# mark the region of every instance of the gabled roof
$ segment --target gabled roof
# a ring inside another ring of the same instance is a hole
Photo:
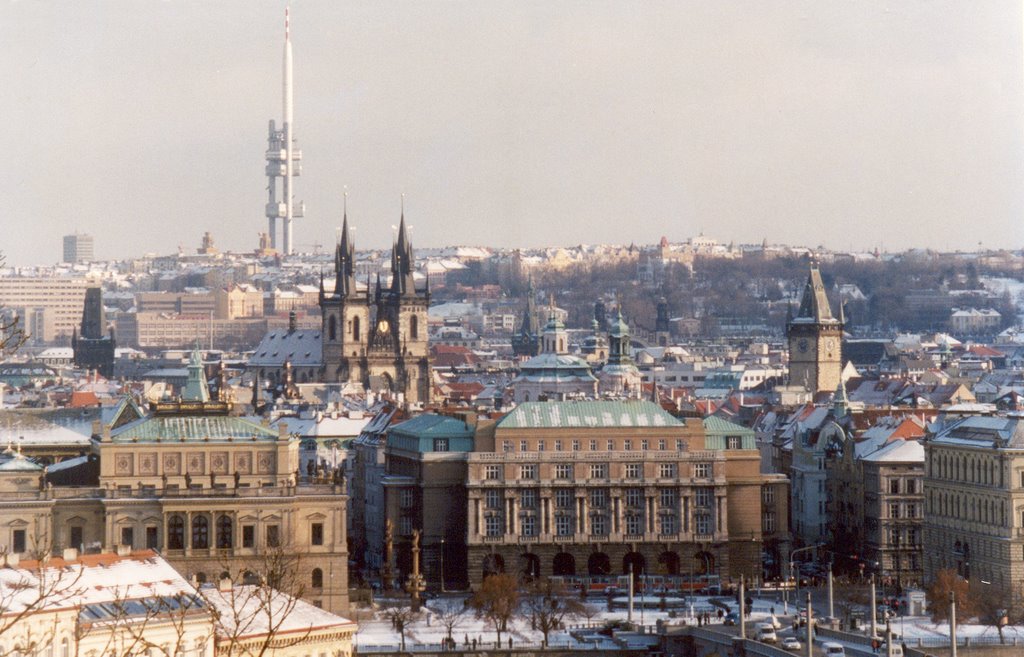
[[[497,424],[498,428],[564,428],[597,427],[611,428],[680,427],[685,425],[656,404],[648,401],[630,400],[626,401],[599,401],[525,402],[502,418]]]
[[[294,367],[305,367],[318,366],[322,364],[322,347],[321,334],[319,330],[278,330],[266,334],[247,363],[248,367],[282,367],[287,360]]]

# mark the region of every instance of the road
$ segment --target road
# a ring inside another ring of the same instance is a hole
[[[784,622],[782,629],[777,631],[779,644],[786,636],[795,636],[801,642],[802,646],[800,650],[789,651],[796,657],[806,657],[806,638],[807,634],[806,627],[800,628],[795,634],[791,626]],[[845,646],[847,657],[874,657],[869,649],[862,646],[840,642]],[[716,624],[704,626],[704,629],[732,636],[739,636],[739,627]],[[823,639],[815,638],[812,656],[817,657],[825,657],[821,646]],[[751,638],[756,637],[756,626],[763,621],[746,623],[746,637]]]

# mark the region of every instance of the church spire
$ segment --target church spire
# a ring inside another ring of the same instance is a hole
[[[401,216],[397,239],[393,246],[392,259],[392,280],[391,289],[393,293],[402,295],[407,294],[412,294],[416,292],[413,274],[414,264],[414,256],[411,241],[408,236],[404,216],[404,196],[403,194]]]
[[[335,259],[336,274],[335,289],[334,293],[336,297],[347,298],[355,292],[356,286],[354,270],[355,253],[354,244],[349,235],[349,229],[347,221],[347,192],[345,198],[345,207],[340,241],[337,247]]]
[[[803,295],[795,320],[811,321],[818,324],[835,321],[820,273],[816,262],[812,261],[807,281],[804,286]]]

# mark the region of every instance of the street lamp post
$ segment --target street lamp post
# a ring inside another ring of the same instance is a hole
[[[445,560],[445,539],[441,537],[440,546],[441,544],[440,559],[440,580],[441,592],[444,593],[445,591],[444,562]]]
[[[825,544],[816,544],[814,545],[808,546],[791,551],[789,557],[790,575],[794,577],[795,581],[795,588],[794,603],[797,604],[799,592],[799,583],[800,579],[798,574],[794,575],[794,562],[795,564],[794,556],[798,553],[823,547]]]

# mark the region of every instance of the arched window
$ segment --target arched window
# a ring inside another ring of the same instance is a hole
[[[311,581],[312,587],[318,589],[323,587],[323,571],[319,568],[315,568],[312,570]]]
[[[328,322],[328,335],[330,341],[336,341],[337,337],[337,323],[335,315],[330,315]]]
[[[410,318],[410,339],[418,339],[418,316],[414,314]]]
[[[181,516],[174,515],[168,520],[168,549],[175,550],[179,550],[184,549],[184,522]]]
[[[218,517],[217,526],[217,548],[222,549],[229,549],[233,547],[233,524],[231,518],[225,514]]]
[[[360,318],[357,316],[353,318],[352,325],[352,337],[354,341],[360,340]]]
[[[192,519],[191,534],[191,545],[193,549],[204,549],[209,547],[209,522],[205,516],[201,515],[197,515]]]

